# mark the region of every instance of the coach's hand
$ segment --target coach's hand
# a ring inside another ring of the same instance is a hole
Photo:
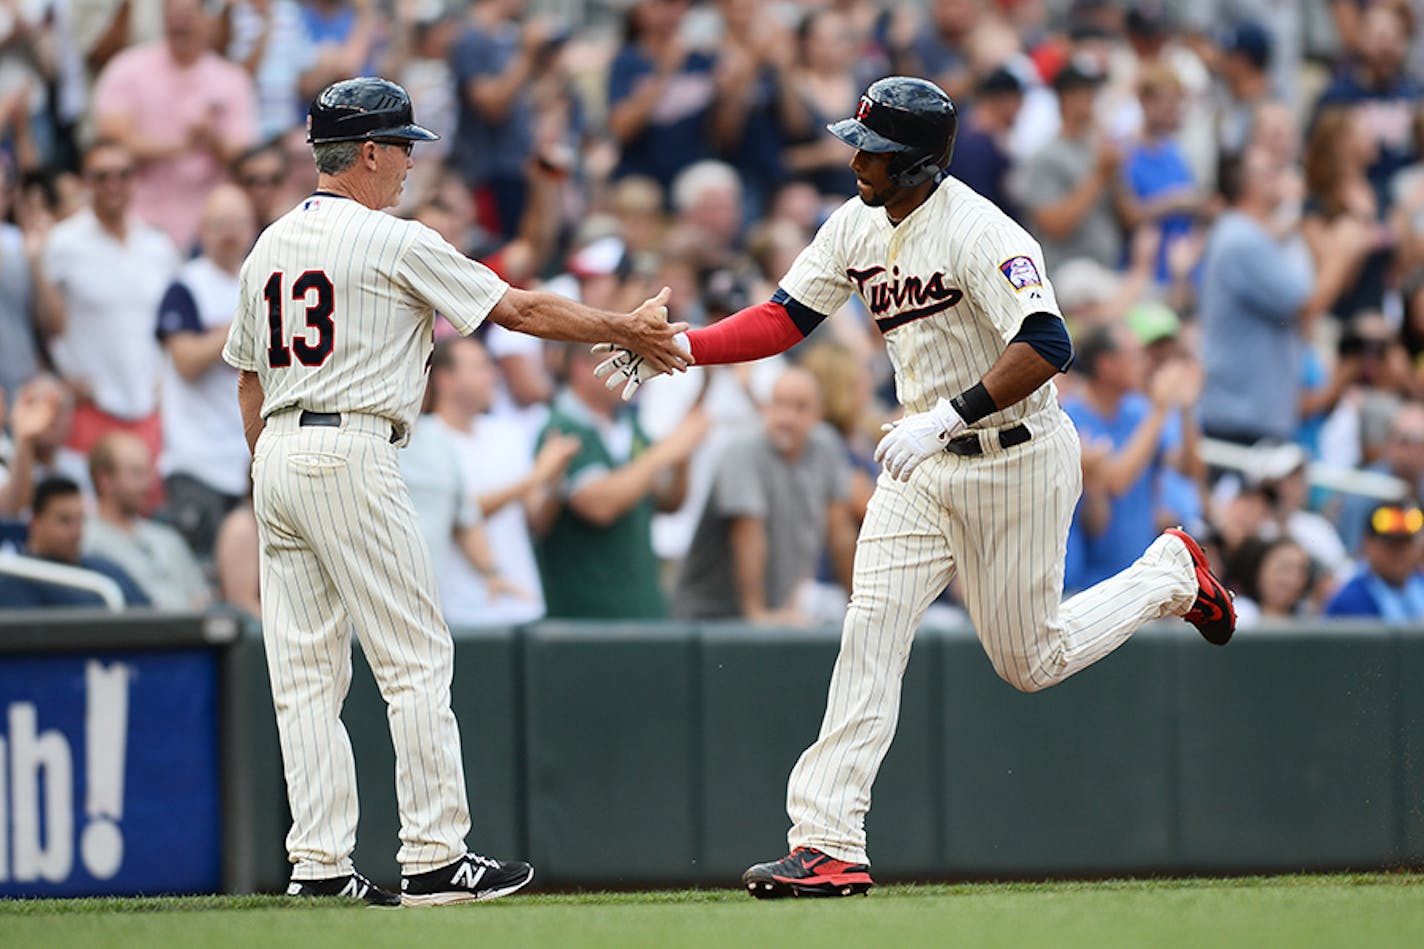
[[[628,319],[620,322],[621,338],[613,340],[616,345],[642,358],[655,374],[685,371],[693,362],[685,331],[689,328],[686,322],[669,323],[666,304],[671,292],[667,286],[656,295],[644,301],[639,307],[630,313]]]
[[[941,398],[933,409],[909,415],[896,422],[888,423],[881,428],[886,433],[879,442],[874,457],[891,476],[901,481],[908,481],[915,468],[927,458],[945,449],[950,439],[965,428],[965,423],[948,400]]]

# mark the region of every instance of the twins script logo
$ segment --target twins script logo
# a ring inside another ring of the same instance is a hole
[[[899,266],[891,268],[889,279],[871,283],[872,279],[886,273],[885,267],[877,266],[862,270],[847,268],[847,274],[856,283],[859,294],[869,307],[879,329],[884,333],[907,323],[942,312],[958,304],[963,297],[962,290],[946,286],[944,273],[939,270],[926,279],[916,275],[902,275]]]

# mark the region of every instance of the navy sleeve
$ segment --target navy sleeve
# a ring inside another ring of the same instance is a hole
[[[625,47],[615,58],[610,68],[608,83],[608,105],[616,104],[631,94],[641,78],[652,71],[652,64],[641,56],[631,47]]]
[[[1018,333],[1010,342],[1023,342],[1028,344],[1048,362],[1064,373],[1069,369],[1074,359],[1072,343],[1063,320],[1055,314],[1044,312],[1036,312],[1025,318]]]
[[[822,322],[827,318],[825,314],[818,313],[790,296],[786,291],[778,287],[772,297],[770,302],[783,306],[790,316],[793,322],[805,338]]]
[[[171,335],[182,332],[203,332],[203,327],[198,314],[196,301],[190,291],[182,282],[173,282],[165,293],[159,306],[156,330],[158,341],[163,342]]]
[[[144,607],[152,605],[149,598],[138,585],[123,569],[113,562],[98,556],[89,555],[82,558],[80,566],[102,574],[115,581],[120,587],[128,607]]]

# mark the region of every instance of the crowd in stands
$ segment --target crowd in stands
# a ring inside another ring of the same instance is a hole
[[[954,96],[961,120],[951,173],[1001,205],[1040,242],[1078,354],[1057,389],[1083,440],[1083,493],[1068,540],[1066,589],[1080,589],[1128,565],[1163,527],[1181,523],[1201,537],[1237,595],[1243,625],[1329,615],[1424,620],[1424,21],[1408,0],[594,0],[552,8],[519,0],[0,0],[0,609],[100,602],[95,593],[6,572],[4,550],[110,578],[132,606],[260,609],[259,550],[233,372],[219,357],[236,304],[238,269],[256,234],[310,192],[316,182],[303,127],[310,97],[336,78],[379,73],[403,83],[440,142],[419,145],[399,207],[516,285],[549,289],[607,309],[629,309],[666,284],[673,319],[704,325],[766,298],[822,220],[854,191],[848,151],[823,125],[852,113],[867,82],[892,72],[928,77]],[[855,300],[787,356],[652,380],[630,408],[592,376],[591,354],[488,326],[468,339],[439,324],[424,411],[403,463],[453,626],[544,618],[737,618],[789,626],[839,619],[857,526],[878,473],[871,457],[881,424],[898,412],[881,334]],[[960,619],[952,583],[930,621]]]

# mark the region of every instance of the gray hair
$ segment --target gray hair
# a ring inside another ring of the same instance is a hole
[[[361,141],[341,141],[313,145],[312,150],[318,172],[327,175],[335,175],[346,171],[355,165],[359,157]]]

